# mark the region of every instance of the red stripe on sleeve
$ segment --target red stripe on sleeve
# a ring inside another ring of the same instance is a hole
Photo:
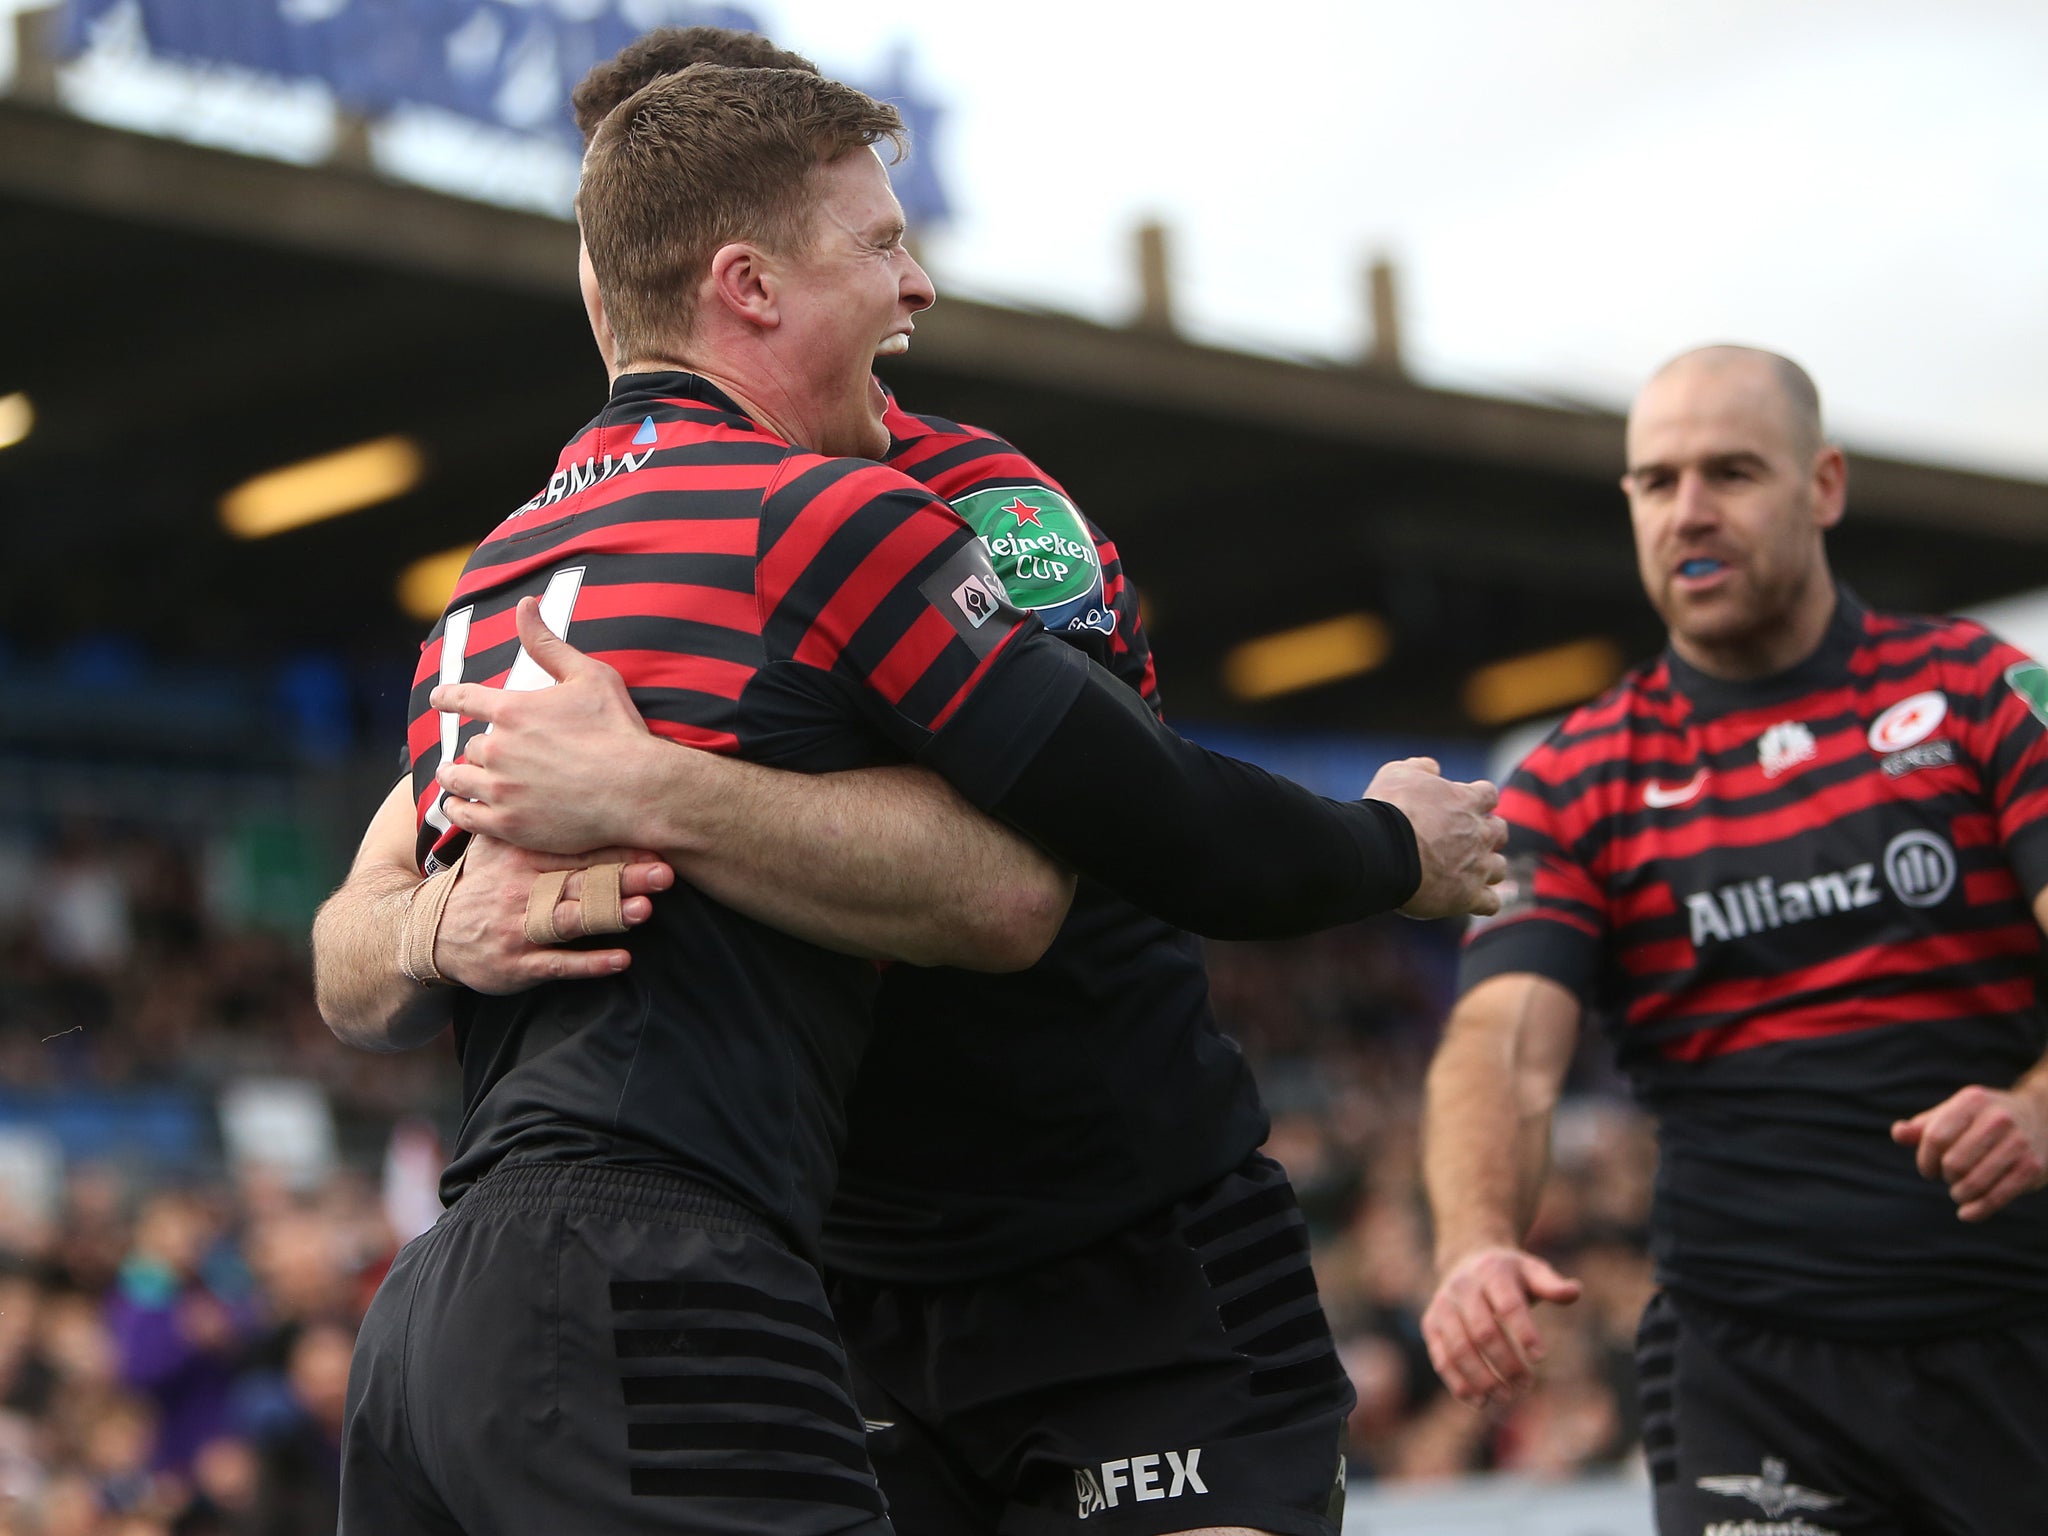
[[[824,604],[792,654],[795,662],[830,671],[846,645],[881,603],[893,592],[909,583],[927,555],[961,531],[959,520],[927,516],[920,511],[897,525],[874,547]]]
[[[738,737],[732,732],[664,720],[648,721],[650,732],[665,739],[690,747],[730,755],[738,751]]]
[[[987,657],[983,659],[932,720],[929,727],[935,733],[940,730],[979,684],[994,662],[1015,639],[1024,626],[1020,623],[1009,631]]]
[[[904,635],[868,676],[868,685],[893,706],[898,704],[956,637],[951,623],[937,610],[927,606]]]
[[[1618,952],[1617,959],[1622,968],[1633,975],[1642,976],[1662,973],[1691,972],[1696,962],[1696,951],[1686,938],[1642,943],[1623,947]]]
[[[757,578],[763,615],[774,613],[797,581],[801,579],[826,543],[850,520],[879,495],[897,488],[897,484],[876,484],[875,476],[889,474],[877,468],[873,473],[854,471],[825,486],[812,496],[773,545],[760,557]],[[769,488],[771,497],[782,483],[829,461],[808,457],[786,461],[777,484]]]

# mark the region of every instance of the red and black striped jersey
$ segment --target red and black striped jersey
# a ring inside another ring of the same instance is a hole
[[[1859,1333],[1974,1326],[2001,1313],[2048,1310],[2048,1193],[2026,1196],[1984,1224],[1960,1224],[1942,1183],[1924,1180],[1888,1128],[1972,1083],[2006,1088],[2039,1059],[2048,1035],[2036,992],[2043,941],[2030,901],[2048,882],[2048,697],[2038,666],[1970,621],[1872,614],[1845,591],[1817,653],[1781,676],[1739,685],[1706,677],[1669,652],[1566,720],[1517,770],[1503,791],[1513,888],[1503,912],[1469,937],[1461,985],[1509,972],[1539,973],[1573,989],[1606,1024],[1639,1096],[1658,1118],[1662,1151],[1652,1233],[1664,1284],[1815,1331]]]
[[[818,457],[769,434],[701,377],[676,372],[620,378],[604,411],[566,446],[546,487],[480,544],[424,649],[413,689],[410,738],[423,867],[451,855],[434,774],[481,726],[433,711],[431,689],[459,679],[518,689],[548,682],[515,639],[514,608],[535,594],[552,629],[620,671],[652,731],[683,744],[811,772],[943,754],[949,778],[989,798],[1000,794],[1072,703],[1052,682],[1018,683],[1011,661],[1041,629],[1007,601],[978,541],[947,506],[896,472],[868,461]],[[654,919],[625,938],[635,962],[623,976],[497,999],[463,993],[456,1012],[467,1116],[443,1192],[450,1199],[501,1158],[550,1157],[660,1163],[726,1188],[807,1247],[814,1240],[843,1128],[843,1103],[867,1034],[875,967],[772,931],[682,885],[656,900]],[[1000,723],[985,742],[946,734],[964,701],[1001,686],[1001,708],[968,712]]]
[[[1266,1139],[1267,1119],[1242,1054],[1214,1023],[1199,941],[1084,878],[1056,942],[1030,971],[1001,977],[940,968],[891,967],[881,982],[873,1036],[850,1103],[839,1189],[826,1220],[822,1250],[831,1268],[885,1282],[944,1285],[1004,1272],[1094,1242],[1234,1170]],[[890,464],[945,497],[976,531],[1013,604],[1037,613],[1050,632],[1090,653],[1159,712],[1156,674],[1136,599],[1115,546],[1052,477],[1003,439],[983,430],[892,406]]]

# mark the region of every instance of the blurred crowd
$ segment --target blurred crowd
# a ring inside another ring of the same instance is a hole
[[[374,1191],[360,1179],[339,1174],[320,1188],[298,1191],[262,1177],[146,1188],[143,1180],[87,1164],[68,1177],[59,1209],[49,1220],[9,1219],[0,1264],[0,1531],[10,1536],[313,1536],[334,1530],[342,1414],[355,1327],[397,1244]]]
[[[343,1048],[324,1026],[314,1005],[305,952],[306,912],[277,923],[238,898],[231,838],[182,846],[157,837],[75,825],[48,839],[0,839],[0,1081],[14,1089],[173,1086],[208,1090],[237,1079],[287,1076],[320,1082],[343,1113],[385,1118],[442,1111],[450,1101],[450,1056],[439,1050],[398,1057],[373,1056]]]
[[[399,1244],[388,1210],[417,1226],[421,1178],[394,1192],[376,1181],[387,1144],[417,1148],[422,1133],[408,1116],[444,1106],[452,1089],[448,1051],[378,1059],[340,1048],[314,1010],[303,941],[232,912],[210,847],[75,826],[51,838],[0,840],[0,1061],[10,1156],[0,1163],[0,1536],[325,1536],[334,1529],[340,1425],[351,1349],[363,1310]],[[120,1141],[125,1104],[187,1099],[210,1113],[219,1093],[249,1079],[313,1082],[341,1124],[366,1128],[367,1170],[334,1156],[281,1169],[244,1155],[219,1133],[175,1153]],[[55,1102],[93,1105],[94,1125],[109,1128],[107,1155],[68,1143],[54,1175],[17,1156],[23,1134],[75,1144],[35,1112]]]
[[[457,1087],[445,1043],[399,1058],[352,1053],[333,1042],[314,1009],[302,938],[228,912],[214,894],[206,848],[77,828],[42,842],[0,840],[0,1082],[14,1118],[51,1090],[107,1097],[169,1087],[208,1101],[247,1077],[310,1082],[352,1135],[326,1164],[273,1167],[221,1136],[187,1159],[97,1157],[74,1145],[41,1189],[0,1156],[0,1536],[324,1536],[333,1529],[340,1419],[354,1329],[400,1241],[429,1221],[437,1143],[423,1122],[450,1128]],[[1433,1279],[1416,1156],[1421,1077],[1454,983],[1455,935],[1444,926],[1382,920],[1297,943],[1211,945],[1217,1015],[1254,1062],[1274,1117],[1270,1151],[1291,1170],[1313,1229],[1322,1292],[1360,1401],[1349,1427],[1353,1476],[1403,1481],[1498,1469],[1558,1477],[1627,1461],[1638,1439],[1629,1354],[1636,1317],[1651,1288],[1644,1233],[1654,1148],[1643,1122],[1601,1075],[1594,1046],[1558,1123],[1556,1167],[1531,1244],[1587,1286],[1581,1302],[1544,1313],[1548,1355],[1539,1391],[1513,1408],[1480,1415],[1438,1388],[1418,1331]]]

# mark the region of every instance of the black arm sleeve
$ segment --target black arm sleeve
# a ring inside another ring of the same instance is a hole
[[[1135,905],[1175,925],[1210,937],[1240,939],[1292,936],[1390,910],[1413,896],[1421,881],[1420,861],[1412,826],[1398,809],[1381,801],[1329,801],[1255,767],[1190,744],[1163,725],[1137,695],[1074,649],[1048,636],[1005,668],[1001,686],[980,688],[935,740],[925,760],[981,805],[1016,826],[1059,858]],[[967,770],[978,744],[1016,743],[1005,704],[1013,689],[1032,697],[1046,690],[1041,669],[1086,668],[1071,704],[1028,759],[993,781]],[[978,778],[995,791],[978,798],[972,786]]]

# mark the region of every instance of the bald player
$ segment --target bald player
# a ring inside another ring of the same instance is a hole
[[[1772,353],[1720,345],[1683,354],[1652,377],[1630,413],[1624,478],[1643,586],[1669,631],[1669,648],[1563,722],[1514,774],[1500,805],[1511,826],[1509,895],[1468,939],[1458,1000],[1429,1077],[1424,1156],[1442,1280],[1423,1322],[1433,1361],[1452,1392],[1471,1405],[1504,1403],[1531,1385],[1544,1353],[1531,1308],[1575,1301],[1579,1286],[1521,1247],[1545,1169],[1552,1111],[1585,1013],[1597,1014],[1661,1136],[1652,1230],[1659,1285],[1638,1337],[1645,1440],[1661,1536],[2040,1532],[2048,1502],[2048,1070],[2036,976],[2048,914],[2048,672],[1967,620],[1874,613],[1831,576],[1824,538],[1845,512],[1846,461],[1823,435],[1817,390],[1803,369]]]

